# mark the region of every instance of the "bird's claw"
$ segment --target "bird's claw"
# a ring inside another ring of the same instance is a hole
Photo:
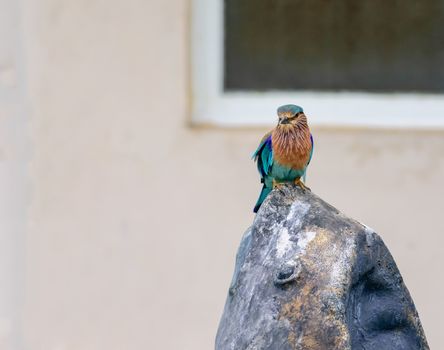
[[[311,189],[303,183],[303,182],[300,178],[296,178],[298,179],[295,179],[294,183],[298,186],[302,188],[304,190],[312,191],[311,190]]]

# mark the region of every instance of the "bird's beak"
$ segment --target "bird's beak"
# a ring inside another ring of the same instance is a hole
[[[285,124],[289,124],[290,122],[288,118],[283,118],[279,120],[279,124],[281,125]]]

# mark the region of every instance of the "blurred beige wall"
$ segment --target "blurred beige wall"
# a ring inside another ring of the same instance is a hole
[[[25,235],[27,220],[27,208],[29,204],[29,191],[27,169],[30,157],[29,138],[27,132],[27,103],[25,95],[24,62],[23,46],[21,44],[21,34],[19,14],[20,8],[16,2],[8,0],[0,0],[0,349],[21,349],[20,339],[22,339],[21,315],[23,308]]]
[[[188,127],[189,109],[189,4],[184,0],[143,1],[55,0],[0,0],[0,19],[7,18],[0,26],[0,122],[2,138],[0,142],[0,229],[0,349],[53,350],[131,349],[210,350],[223,307],[239,239],[254,218],[251,210],[261,187],[250,156],[265,130],[241,129],[226,130]],[[442,294],[443,234],[444,131],[343,130],[314,128],[316,147],[307,182],[314,192],[346,213],[374,228],[387,241],[416,304],[432,349],[444,348],[441,320],[444,309]]]

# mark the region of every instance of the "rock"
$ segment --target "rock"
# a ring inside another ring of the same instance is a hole
[[[237,256],[234,274],[216,338],[216,350],[271,350],[318,349],[401,350],[429,349],[413,302],[391,255],[379,236],[368,227],[347,217],[312,193],[290,184],[273,190],[262,206],[254,221],[253,225],[244,235]]]

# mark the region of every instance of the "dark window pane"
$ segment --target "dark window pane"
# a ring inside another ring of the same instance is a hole
[[[407,91],[444,92],[444,0],[250,0],[225,0],[225,90],[296,90],[301,89],[324,90]]]

